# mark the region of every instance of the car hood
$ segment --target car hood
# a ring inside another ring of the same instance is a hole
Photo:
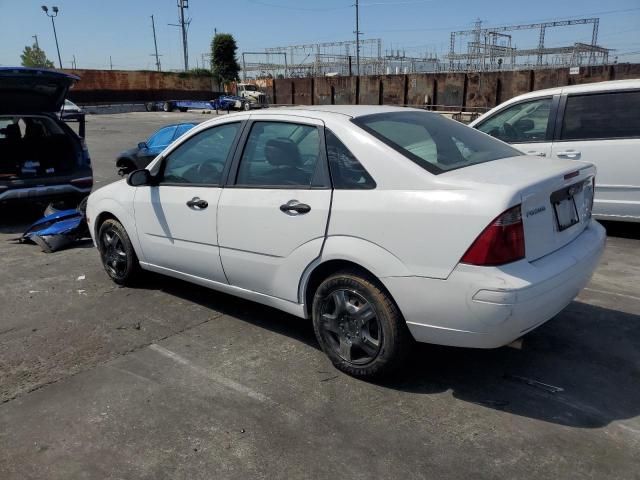
[[[0,69],[0,114],[17,113],[41,113],[46,112],[51,113],[60,111],[68,91],[80,77],[52,70],[16,67],[5,67]]]

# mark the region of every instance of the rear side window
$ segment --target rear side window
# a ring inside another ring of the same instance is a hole
[[[640,91],[568,96],[563,121],[560,140],[581,140],[627,138],[640,137]]]
[[[333,185],[335,189],[372,189],[376,187],[376,183],[357,159],[341,141],[329,130],[325,128],[325,135],[328,159]]]
[[[503,158],[523,155],[518,150],[458,122],[444,118],[439,114],[415,111],[374,114],[356,118],[351,121],[428,171],[435,174]]]

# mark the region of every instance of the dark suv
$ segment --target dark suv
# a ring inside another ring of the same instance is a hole
[[[84,140],[58,117],[68,91],[78,77],[55,71],[39,69],[0,67],[0,205],[12,202],[42,203],[63,200],[76,204],[90,193],[93,183],[92,167]],[[79,129],[81,136],[84,131],[83,123]]]

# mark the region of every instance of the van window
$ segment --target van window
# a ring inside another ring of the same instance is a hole
[[[501,111],[475,127],[479,130],[509,143],[522,143],[546,141],[546,134],[552,100],[550,96],[516,104]]]
[[[563,121],[560,140],[581,140],[627,138],[640,137],[640,91],[626,92],[568,96]]]

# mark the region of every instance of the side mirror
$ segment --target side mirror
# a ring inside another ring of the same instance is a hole
[[[140,150],[148,148],[148,146],[146,142],[139,142],[137,146]]]
[[[127,184],[134,187],[145,186],[152,184],[152,176],[149,170],[143,169],[132,171],[127,178]]]

